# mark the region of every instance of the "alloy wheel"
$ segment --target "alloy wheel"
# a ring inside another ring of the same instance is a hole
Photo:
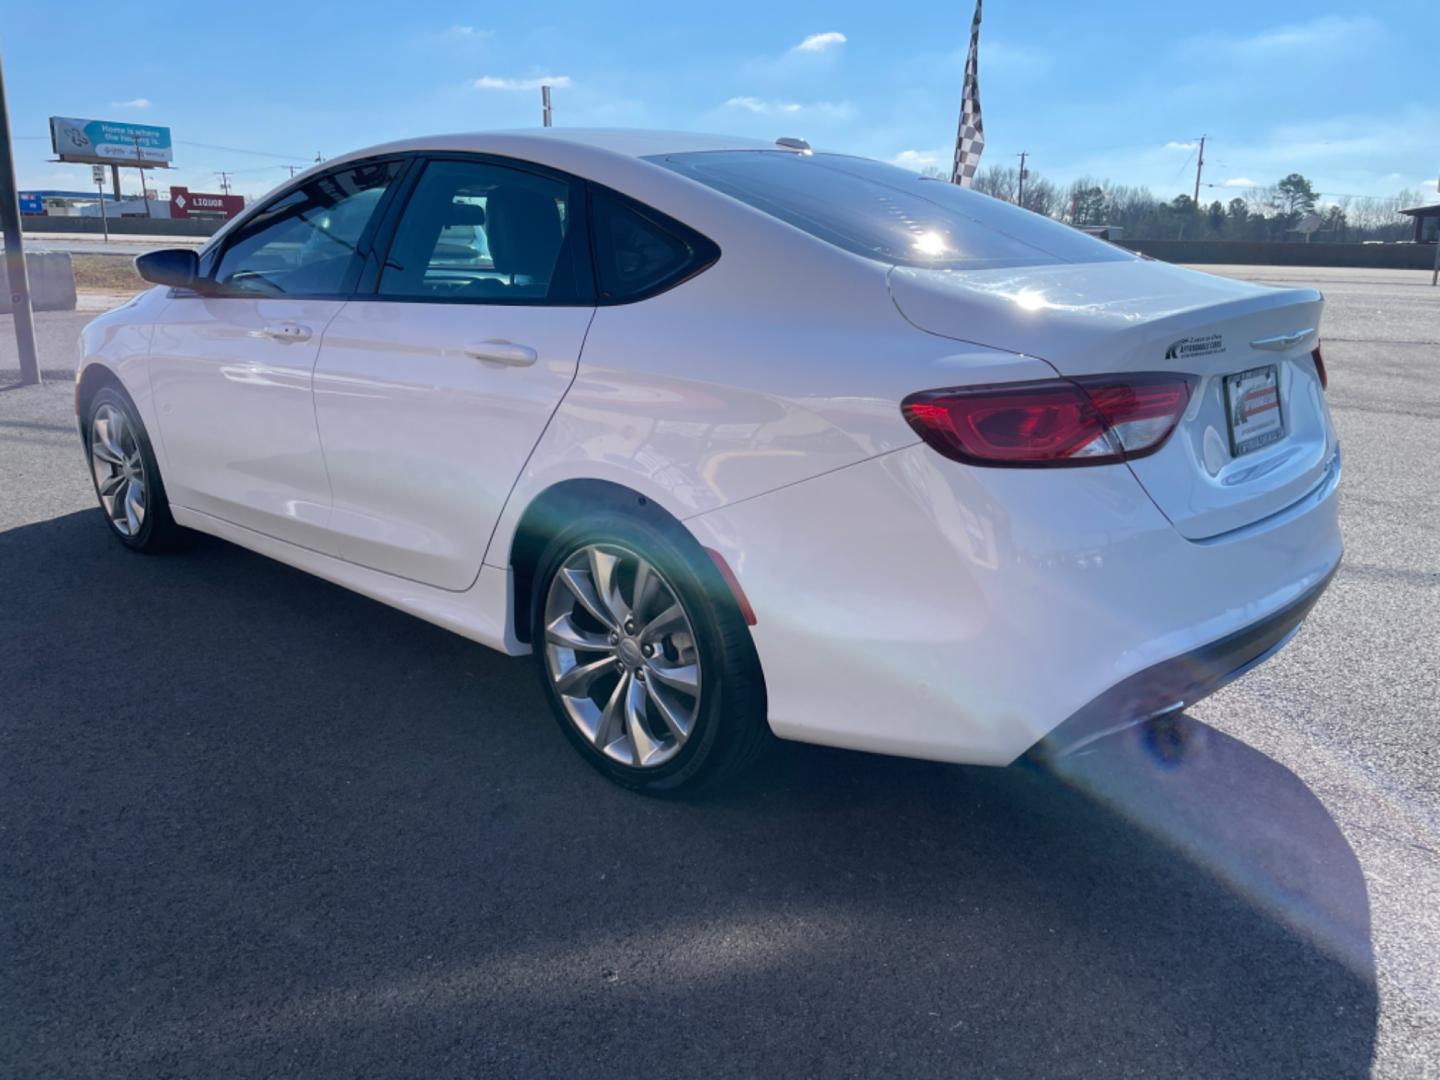
[[[105,403],[95,412],[90,429],[91,465],[101,504],[112,525],[123,537],[136,536],[143,526],[148,502],[147,478],[135,428],[122,410]]]
[[[692,734],[701,705],[701,670],[693,627],[674,588],[653,565],[633,551],[609,543],[583,546],[570,555],[551,578],[544,611],[545,667],[567,715],[583,737],[609,758],[634,768],[653,768],[673,759]]]

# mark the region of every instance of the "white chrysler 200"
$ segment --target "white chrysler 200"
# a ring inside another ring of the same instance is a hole
[[[735,139],[636,132],[541,132],[440,136],[380,146],[317,166],[246,210],[199,251],[159,250],[136,259],[151,289],[86,328],[75,405],[107,527],[130,549],[160,551],[195,529],[276,558],[510,654],[531,653],[561,728],[586,759],[616,781],[649,792],[676,791],[732,774],[772,732],[782,738],[955,762],[1006,764],[1032,749],[1061,750],[1186,706],[1270,655],[1294,632],[1340,562],[1337,441],[1325,402],[1317,291],[1258,287],[1150,261],[991,198],[866,159]]]

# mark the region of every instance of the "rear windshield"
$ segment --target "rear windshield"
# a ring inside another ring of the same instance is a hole
[[[844,250],[885,263],[919,267],[961,269],[1125,260],[1134,257],[1104,242],[1042,216],[944,181],[923,178],[904,169],[867,159],[834,154],[763,151],[710,151],[659,156],[648,159],[733,197]]]

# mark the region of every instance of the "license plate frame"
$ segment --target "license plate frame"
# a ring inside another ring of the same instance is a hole
[[[1280,385],[1278,364],[1268,364],[1223,376],[1222,393],[1225,403],[1231,455],[1237,458],[1278,442],[1285,437],[1284,411]]]

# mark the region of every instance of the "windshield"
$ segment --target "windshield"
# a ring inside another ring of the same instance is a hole
[[[835,154],[804,154],[764,151],[707,151],[652,157],[653,161],[733,197],[844,250],[885,263],[944,269],[976,268],[1122,260],[1135,257],[1062,224],[947,182],[924,178],[900,168],[867,159]]]

